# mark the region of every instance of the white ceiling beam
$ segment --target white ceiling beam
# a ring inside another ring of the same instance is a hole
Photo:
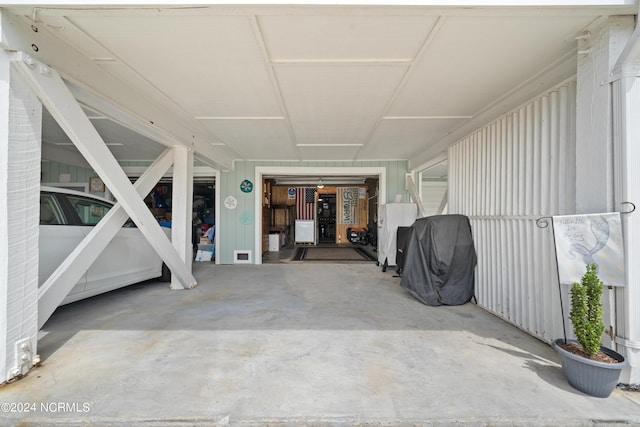
[[[34,92],[85,158],[108,187],[110,191],[122,205],[142,233],[184,287],[189,288],[196,286],[196,281],[149,210],[142,200],[124,172],[57,72],[45,65],[21,53],[13,63],[30,84]]]
[[[45,64],[56,64],[55,69],[68,84],[81,103],[123,125],[166,146],[186,146],[193,149],[199,159],[214,167],[229,170],[233,169],[233,161],[240,156],[228,147],[223,150],[214,147],[210,142],[217,142],[216,138],[178,106],[170,111],[161,106],[174,103],[142,77],[130,69],[130,86],[124,86],[121,80],[110,73],[101,65],[101,61],[94,61],[61,41],[61,35],[50,30],[58,20],[54,21],[50,26],[42,22],[32,22],[23,16],[15,16],[0,8],[3,32],[0,47],[10,50],[29,53],[32,57]],[[65,28],[74,25],[65,18],[64,23]],[[88,35],[82,33],[90,42],[95,43]],[[39,8],[31,11],[39,10],[35,15],[42,14]]]
[[[429,47],[444,24],[446,18],[438,17],[430,32],[425,37],[418,51],[414,57],[403,77],[388,101],[381,116],[371,130],[365,139],[365,145],[357,151],[354,157],[354,160],[361,160],[359,157],[360,153],[365,149],[375,134],[400,93],[404,88],[414,71],[417,65],[425,54]]]
[[[55,310],[119,231],[129,216],[120,203],[116,203],[109,211],[68,256],[43,284],[38,291],[38,328],[41,328]],[[163,175],[171,166],[173,162],[173,153],[171,149],[167,149],[154,162],[135,183],[134,187],[141,199],[152,190],[154,185],[161,179]]]
[[[257,17],[254,15],[250,17],[251,25],[258,45],[266,65],[273,89],[277,96],[277,101],[280,108],[286,121],[286,128],[293,146],[292,149],[295,153],[297,159],[302,160],[303,156],[296,144],[297,140],[284,99],[280,85],[276,75],[270,54],[265,42],[263,34]]]
[[[214,15],[246,15],[248,9],[252,13],[278,15],[295,13],[304,14],[317,14],[320,8],[325,14],[338,13],[342,15],[346,13],[360,14],[364,8],[371,14],[388,15],[390,9],[395,10],[402,8],[401,13],[413,14],[417,11],[426,11],[438,16],[446,14],[464,16],[492,13],[494,17],[497,13],[522,16],[524,14],[540,16],[551,13],[556,14],[560,11],[568,15],[575,15],[577,11],[595,16],[618,13],[634,13],[637,9],[637,0],[476,0],[296,0],[250,0],[239,2],[227,0],[210,1],[206,0],[189,0],[189,7],[176,4],[175,0],[142,0],[134,2],[121,1],[116,7],[112,1],[108,6],[103,3],[87,4],[87,0],[31,0],[26,8],[23,2],[4,2],[5,7],[21,8],[32,13],[35,6],[41,15],[66,14],[72,10],[76,15],[84,13],[88,10],[109,14],[120,14],[124,10],[137,16],[157,14],[159,10],[168,10],[186,16],[209,14]],[[326,6],[335,6],[332,11]]]

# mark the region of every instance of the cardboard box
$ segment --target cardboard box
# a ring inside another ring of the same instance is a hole
[[[199,242],[200,245],[210,245],[212,243],[210,239],[206,237],[200,237]]]
[[[157,218],[165,218],[166,213],[166,209],[162,208],[152,208],[150,209],[153,215]]]
[[[172,213],[170,212],[166,212],[165,215],[165,219],[170,220],[172,220]]]

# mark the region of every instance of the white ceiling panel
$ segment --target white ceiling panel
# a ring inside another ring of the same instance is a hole
[[[109,119],[102,117],[96,117],[93,113],[85,111],[91,119],[93,125],[109,149],[116,158],[120,160],[154,160],[166,147],[127,128]],[[48,143],[76,152],[78,151],[66,134],[51,115],[46,108],[43,108],[42,120],[43,126],[43,142]]]
[[[368,143],[357,156],[363,159],[409,159],[415,154],[425,150],[428,146],[430,141],[437,141],[451,130],[463,123],[465,119],[429,119],[425,120],[383,120]]]
[[[322,146],[306,146],[302,147],[298,147],[299,151],[301,152],[302,158],[316,160],[340,161],[353,159],[360,147],[350,146],[340,147],[330,146],[332,147]]]
[[[450,130],[488,119],[518,106],[538,83],[543,91],[569,77],[576,66],[577,37],[593,20],[627,14],[622,20],[633,22],[637,4],[617,7],[580,1],[570,8],[547,5],[520,7],[513,2],[509,7],[417,6],[325,6],[228,4],[224,5],[146,5],[113,7],[90,5],[3,8],[3,39],[10,49],[24,51],[60,72],[66,80],[91,95],[83,104],[148,135],[162,135],[163,140],[196,144],[196,154],[221,167],[232,167],[234,159],[295,160],[422,159],[439,140],[454,143]],[[111,121],[95,119],[97,129],[121,159],[152,160],[165,146],[122,129]],[[48,117],[43,124],[43,140],[62,143],[67,139]]]
[[[85,15],[74,17],[72,21],[84,31],[113,53],[115,57],[127,64],[164,93],[192,116],[281,116],[282,114],[263,55],[256,40],[249,16],[189,16],[187,20],[168,16],[96,16]]]
[[[352,65],[335,66],[325,65],[320,66],[298,65],[277,66],[276,73],[296,138],[296,143],[312,144],[323,143],[363,143],[376,125],[406,71],[407,67],[396,65]]]
[[[491,103],[569,52],[576,48],[575,36],[592,19],[588,17],[572,16],[552,17],[485,16],[481,17],[448,17],[416,67],[411,77],[389,111],[390,115],[406,116],[413,115],[473,115]]]
[[[272,61],[345,61],[393,60],[406,61],[412,60],[434,25],[437,17],[429,16],[380,16],[347,14],[343,15],[277,16],[262,16],[259,21],[262,34]]]
[[[202,120],[203,124],[224,143],[234,148],[243,158],[250,159],[281,160],[297,160],[298,156],[295,146],[291,140],[285,120]]]

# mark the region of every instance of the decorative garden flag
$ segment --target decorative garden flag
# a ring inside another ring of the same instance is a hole
[[[604,213],[598,214],[556,216],[552,217],[554,230],[556,251],[560,283],[567,284],[579,282],[586,270],[586,264],[596,263],[598,267],[598,273],[605,286],[624,286],[624,252],[620,213]]]

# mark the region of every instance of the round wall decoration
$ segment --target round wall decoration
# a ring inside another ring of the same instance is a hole
[[[237,206],[237,199],[233,196],[229,195],[224,201],[224,206],[228,209],[235,209]]]
[[[252,224],[253,218],[253,217],[252,213],[248,211],[244,211],[240,216],[239,221],[240,219],[240,223],[244,225],[248,225]]]
[[[253,189],[253,183],[250,181],[246,179],[241,182],[240,187],[241,191],[245,193],[250,193]]]

